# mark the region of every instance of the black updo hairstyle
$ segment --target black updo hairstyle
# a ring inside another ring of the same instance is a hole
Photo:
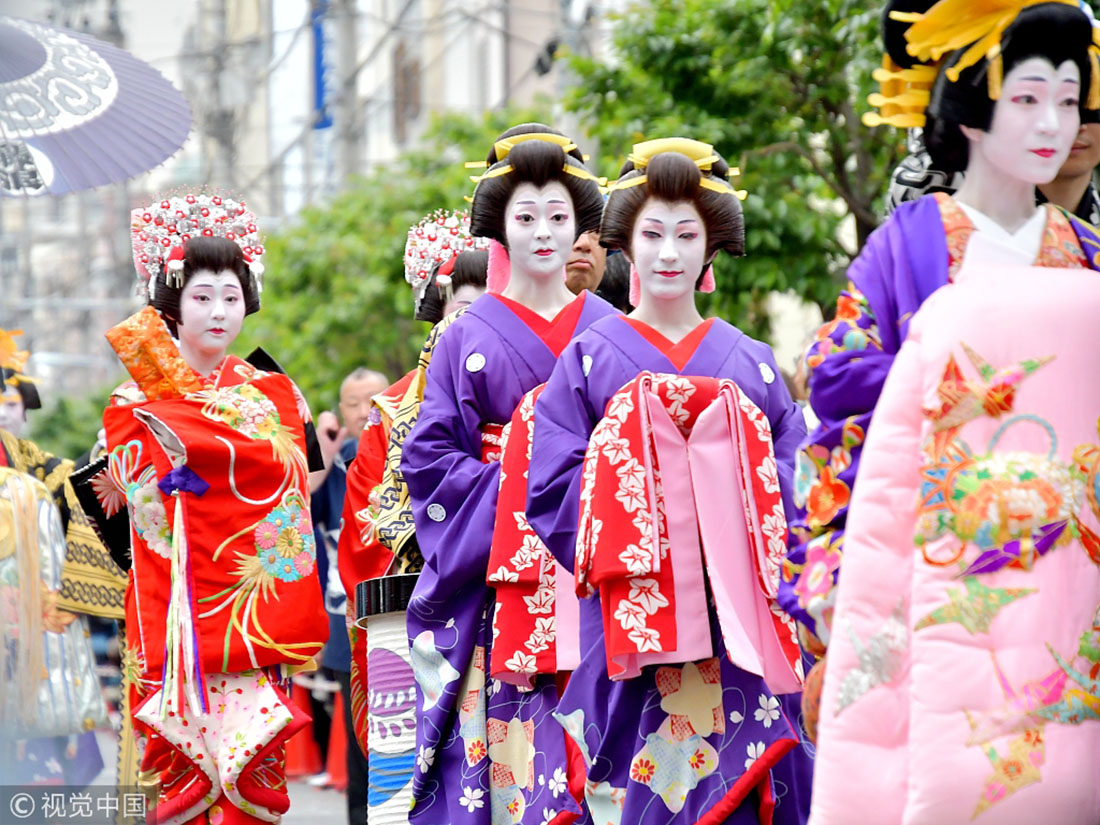
[[[19,380],[26,377],[16,370],[8,368],[0,368],[0,385],[5,385],[14,389],[19,395],[25,410],[31,410],[40,409],[42,405],[35,383],[27,380]],[[6,387],[0,386],[0,395],[6,394]]]
[[[924,141],[936,168],[950,173],[965,171],[969,158],[969,143],[959,127],[966,126],[987,131],[991,126],[995,102],[989,96],[987,75],[990,63],[985,58],[961,71],[957,80],[951,81],[945,71],[956,64],[967,49],[962,48],[946,56],[940,66],[927,109]],[[1081,81],[1080,104],[1082,122],[1097,122],[1098,113],[1085,107],[1092,74],[1087,50],[1092,42],[1092,27],[1088,16],[1078,7],[1060,3],[1044,3],[1023,9],[1001,37],[1002,74],[1007,75],[1014,66],[1032,57],[1046,58],[1056,67],[1069,59],[1078,66]],[[891,11],[924,12],[935,5],[934,0],[895,0],[888,4],[883,17],[883,33],[886,50],[895,63],[904,69],[920,64],[906,50],[905,34],[910,24],[890,19]]]
[[[734,256],[744,255],[744,222],[740,202],[727,180],[729,165],[720,157],[713,161],[709,171],[701,170],[691,158],[679,152],[661,152],[650,158],[644,170],[636,169],[634,163],[628,160],[620,172],[619,185],[645,173],[647,183],[613,189],[606,205],[600,230],[600,244],[606,247],[623,251],[633,260],[631,244],[634,227],[640,212],[647,200],[654,199],[670,203],[690,201],[699,212],[705,228],[707,245],[706,259],[697,281],[697,288],[707,267],[720,249]],[[721,185],[724,191],[718,192],[700,185],[704,177]]]
[[[598,184],[585,167],[582,154],[575,148],[566,153],[563,147],[545,140],[529,139],[514,146],[503,159],[498,159],[495,144],[488,154],[486,176],[475,187],[471,209],[471,234],[495,240],[507,248],[505,228],[505,214],[508,203],[519,184],[527,181],[540,188],[553,181],[560,182],[570,194],[575,214],[575,239],[585,232],[598,230],[603,206],[603,197]],[[524,134],[541,133],[561,135],[558,131],[538,122],[516,125],[502,133],[497,140]],[[565,171],[565,165],[585,174],[580,176]],[[491,175],[508,166],[512,168],[506,174]]]
[[[240,246],[235,241],[219,237],[195,236],[184,243],[183,286],[196,273],[202,270],[209,270],[218,273],[228,269],[236,273],[243,293],[246,315],[257,312],[260,307],[260,296]],[[180,298],[183,288],[169,285],[163,264],[156,276],[156,283],[150,303],[160,313],[173,336],[178,335],[177,325],[180,319]]]
[[[457,292],[459,288],[469,285],[484,289],[487,283],[488,252],[483,250],[471,250],[460,253],[454,260],[454,267],[450,274],[452,291]],[[443,262],[434,265],[415,316],[416,320],[427,321],[433,325],[442,320],[445,302],[436,283],[436,278]]]

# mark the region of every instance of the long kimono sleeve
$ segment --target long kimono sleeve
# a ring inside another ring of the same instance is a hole
[[[427,373],[424,397],[418,421],[404,444],[401,467],[410,492],[417,537],[426,565],[454,591],[472,582],[484,584],[495,517],[500,468],[499,461],[482,463],[482,429],[482,410],[487,407],[483,394],[484,374],[467,370],[460,343],[464,340],[457,327],[450,334],[439,339]]]
[[[788,520],[793,519],[797,512],[794,502],[794,488],[793,484],[798,450],[807,435],[805,420],[800,407],[791,397],[784,381],[773,379],[770,384],[766,384],[766,401],[765,410],[771,427],[774,452],[777,464],[784,507]],[[762,369],[765,365],[774,377],[780,374],[770,347],[758,343],[759,350],[755,354]]]
[[[562,566],[572,572],[574,568],[575,547],[578,522],[582,466],[589,438],[598,418],[587,397],[587,383],[579,343],[573,342],[563,351],[544,390],[536,402],[534,434],[528,481],[527,514],[529,523]]]
[[[922,393],[922,363],[919,336],[917,331],[903,347],[885,385],[863,453],[859,484],[850,507],[843,576],[838,586],[833,636],[827,658],[817,749],[812,819],[820,825],[857,821],[871,825],[901,822],[904,817],[908,776],[908,634],[914,547],[921,467]],[[868,783],[856,778],[866,775],[852,765],[874,766],[875,782]]]
[[[781,577],[779,598],[783,608],[800,623],[810,648],[828,644],[835,595],[834,589],[842,556],[845,522],[860,455],[873,412],[895,355],[896,345],[883,347],[884,332],[892,345],[896,335],[893,322],[896,311],[881,285],[892,280],[894,257],[886,244],[873,239],[849,269],[850,284],[838,299],[836,318],[820,328],[806,359],[810,372],[810,403],[821,423],[798,452],[794,487],[797,515],[791,524],[791,544]]]

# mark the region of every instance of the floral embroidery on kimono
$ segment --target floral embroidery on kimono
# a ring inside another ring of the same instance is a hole
[[[951,821],[1022,823],[1044,820],[1090,823],[1100,817],[1087,766],[1100,745],[1100,514],[1095,493],[1100,397],[1094,385],[1077,381],[1092,368],[1089,353],[1100,344],[1093,307],[1100,306],[1100,283],[1091,271],[974,265],[924,303],[884,386],[849,514],[845,571],[837,589],[832,641],[826,661],[814,791],[815,819],[824,825],[859,819],[871,825],[905,821],[919,825]],[[854,778],[873,765],[884,781],[856,789]]]
[[[284,742],[309,719],[292,707],[276,683],[312,660],[328,634],[315,568],[316,551],[309,509],[304,427],[310,416],[303,398],[291,381],[229,355],[210,376],[200,376],[183,361],[156,311],[147,308],[112,330],[107,336],[136,381],[136,387],[116,394],[105,415],[109,456],[107,477],[129,508],[133,562],[126,612],[135,667],[131,713],[146,742],[141,769],[159,786],[157,816],[178,823],[227,803],[261,820],[275,822],[288,805],[282,766]]]
[[[796,493],[799,517],[791,522],[791,544],[780,584],[780,603],[801,624],[804,642],[819,653],[829,644],[836,597],[835,589],[844,552],[844,528],[863,445],[882,386],[917,309],[938,287],[953,281],[962,264],[974,227],[964,210],[948,195],[937,193],[900,206],[889,221],[872,234],[859,257],[849,269],[849,287],[838,297],[836,318],[820,328],[807,355],[812,408],[822,423],[799,451]],[[1100,247],[1092,229],[1063,210],[1046,205],[1047,218],[1036,266],[1099,269],[1096,259]]]

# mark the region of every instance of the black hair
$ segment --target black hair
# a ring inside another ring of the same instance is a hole
[[[35,383],[28,381],[20,381],[21,374],[9,368],[0,368],[0,384],[5,384],[18,392],[25,410],[41,409],[42,404]],[[13,380],[13,384],[8,384],[9,380]]]
[[[487,283],[488,252],[483,250],[471,250],[458,254],[454,261],[454,267],[450,274],[452,291],[456,292],[461,287],[469,285],[484,289]],[[442,263],[437,263],[433,267],[414,319],[426,321],[434,325],[442,320],[445,302],[436,283],[436,278]]]
[[[740,202],[727,180],[729,165],[719,156],[708,171],[701,170],[692,159],[678,152],[661,152],[650,158],[644,171],[646,183],[612,190],[606,205],[600,230],[600,243],[608,248],[621,250],[632,258],[631,242],[637,217],[647,200],[654,199],[672,203],[688,201],[698,210],[706,231],[707,253],[699,281],[716,253],[721,249],[734,256],[744,255],[744,223]],[[636,169],[632,161],[627,161],[619,174],[620,183],[640,176],[643,172]],[[719,192],[700,185],[704,178],[720,183],[725,191]]]
[[[985,58],[961,71],[957,80],[951,82],[945,71],[958,62],[965,49],[960,49],[947,57],[940,68],[927,109],[924,139],[936,167],[947,172],[965,171],[969,158],[969,142],[959,127],[966,126],[987,131],[991,126],[995,101],[989,98],[988,81],[989,62]],[[1088,16],[1078,7],[1052,2],[1024,8],[1003,34],[1001,40],[1002,73],[1006,76],[1014,66],[1032,57],[1044,58],[1057,67],[1068,60],[1076,64],[1080,73],[1080,109],[1083,122],[1096,121],[1096,113],[1085,108],[1092,72],[1087,50],[1092,42],[1092,27]],[[887,48],[893,53],[887,34]]]
[[[216,273],[226,270],[233,270],[238,277],[244,298],[246,315],[258,311],[260,307],[260,295],[241,248],[235,241],[219,237],[195,236],[184,243],[183,286],[197,272],[207,269]],[[169,286],[163,265],[156,276],[155,292],[149,303],[161,313],[172,335],[178,335],[177,325],[180,319],[180,298],[183,287]]]
[[[596,294],[621,311],[627,313],[634,309],[629,302],[630,274],[630,262],[623,253],[613,252],[607,256],[604,274],[596,290]]]
[[[598,230],[603,206],[603,198],[597,182],[587,171],[578,149],[571,150],[568,154],[558,144],[543,140],[532,139],[516,144],[503,160],[497,160],[495,147],[488,155],[489,168],[475,189],[471,209],[471,234],[496,240],[507,248],[505,228],[505,214],[508,203],[520,183],[528,182],[540,188],[554,181],[560,182],[570,195],[575,213],[575,239],[585,232]],[[562,134],[543,124],[523,124],[505,131],[498,140],[518,134],[541,133]],[[582,177],[564,170],[566,166],[581,172]],[[495,175],[491,173],[510,167],[508,172]]]

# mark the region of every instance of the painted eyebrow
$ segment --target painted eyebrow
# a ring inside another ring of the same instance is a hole
[[[202,280],[192,282],[192,284],[196,289],[201,288],[214,288],[217,284]],[[224,284],[225,289],[226,288],[241,290],[240,284],[234,280]]]
[[[1049,82],[1045,77],[1028,76],[1019,79],[1022,81],[1029,82],[1037,82],[1045,84]],[[1061,78],[1056,81],[1061,84],[1067,84],[1080,85],[1080,81],[1072,78]]]

